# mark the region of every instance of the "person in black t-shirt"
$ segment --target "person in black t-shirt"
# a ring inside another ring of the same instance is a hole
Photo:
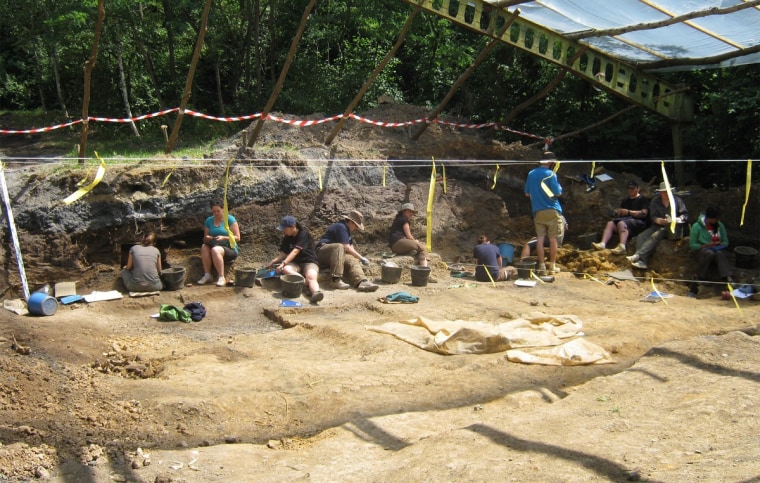
[[[316,303],[324,299],[324,295],[319,288],[318,279],[319,267],[313,239],[308,230],[304,227],[291,215],[283,217],[277,229],[283,232],[284,236],[279,249],[279,253],[270,263],[268,268],[274,268],[278,274],[302,274],[305,279],[311,302]]]

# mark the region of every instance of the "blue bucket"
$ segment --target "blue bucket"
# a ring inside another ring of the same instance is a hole
[[[54,315],[58,307],[58,303],[55,298],[52,297],[46,293],[42,292],[33,292],[27,301],[27,307],[30,313],[34,315],[42,315],[49,316]]]
[[[501,243],[497,245],[499,250],[502,257],[502,266],[506,267],[506,266],[511,264],[513,260],[514,254],[514,245],[510,243]]]

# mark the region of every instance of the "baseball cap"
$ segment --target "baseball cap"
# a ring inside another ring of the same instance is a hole
[[[292,216],[288,215],[283,217],[277,229],[281,231],[288,227],[291,227],[296,226],[296,219]]]
[[[627,182],[627,187],[630,188],[635,187],[639,187],[640,185],[637,180],[632,179]]]

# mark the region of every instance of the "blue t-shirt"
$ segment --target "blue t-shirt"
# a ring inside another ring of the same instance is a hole
[[[483,265],[487,267],[494,281],[498,277],[500,268],[499,261],[497,257],[501,256],[500,251],[497,246],[490,243],[483,243],[475,246],[473,252],[473,258],[477,259],[478,264],[475,269],[475,276],[476,280],[486,282],[491,280],[485,272]]]
[[[562,214],[562,208],[557,197],[562,194],[562,188],[555,173],[550,169],[544,166],[540,166],[529,172],[525,185],[525,191],[530,197],[533,215],[542,210],[553,209]],[[542,188],[542,184],[552,192],[553,196],[551,196]]]
[[[218,227],[214,223],[214,217],[210,215],[205,221],[204,225],[208,230],[208,234],[213,237],[220,236],[228,236],[229,234],[225,228],[224,223],[221,223]],[[237,222],[236,218],[232,215],[228,213],[228,224],[230,227]],[[219,245],[230,247],[228,239],[223,241],[219,242]],[[236,244],[234,250],[238,253],[238,244]]]
[[[345,220],[343,220],[332,224],[318,242],[322,244],[338,243],[346,245],[352,244],[352,238],[349,229]]]

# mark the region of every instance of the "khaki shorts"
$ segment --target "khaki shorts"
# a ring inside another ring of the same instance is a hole
[[[537,211],[534,220],[535,228],[537,237],[543,237],[558,238],[563,235],[563,219],[561,214],[555,210],[551,209]]]

